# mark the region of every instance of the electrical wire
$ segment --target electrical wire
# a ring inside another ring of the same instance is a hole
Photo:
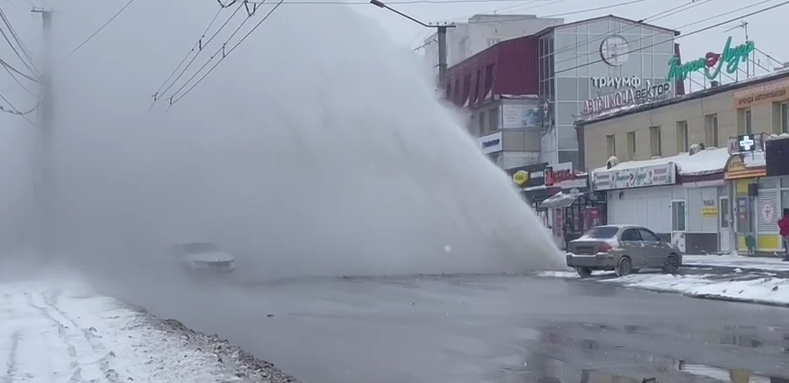
[[[187,89],[185,93],[175,99],[171,99],[170,107],[187,95],[209,75],[226,57],[236,49],[253,33],[283,4],[284,0],[279,0],[273,8],[249,31],[218,60],[197,82]],[[225,44],[233,37],[231,36]]]
[[[136,0],[129,0],[126,4],[99,28],[89,36],[80,44],[75,48],[63,57],[64,61],[66,59],[79,50],[91,40],[106,27]]]
[[[705,0],[697,1],[693,0],[689,3],[685,3],[660,12],[643,19],[638,20],[638,24],[631,25],[621,30],[618,34],[623,34],[630,30],[640,27],[642,22],[659,20],[672,15],[703,4],[713,0]],[[604,40],[611,35],[603,34],[602,35],[590,37],[573,45],[555,51],[554,54],[564,53],[576,50],[580,47],[595,42]],[[567,61],[575,60],[577,58],[573,57],[572,59],[565,59],[554,63],[557,64]],[[590,52],[587,56],[592,54]]]
[[[20,38],[12,24],[5,14],[5,12],[0,8],[0,18],[5,26],[7,27],[12,38],[19,47],[19,51],[15,48],[4,32],[0,29],[4,37],[19,58],[28,69],[35,74],[41,74],[37,68],[28,48]],[[22,55],[18,54],[21,50]]]
[[[779,65],[783,65],[785,63],[779,60],[767,53],[759,49],[760,48],[755,48],[755,50],[765,56],[772,61],[778,63]]]
[[[396,0],[392,1],[385,1],[385,5],[398,5],[421,4],[452,4],[475,3],[504,3],[517,2],[521,3],[525,0],[443,0]],[[294,5],[356,5],[360,6],[363,5],[370,6],[370,1],[347,1],[329,0],[325,1],[313,0],[304,0],[300,1],[287,1],[282,4],[287,6]],[[552,2],[557,0],[530,0],[533,2]],[[247,1],[251,4],[261,4],[266,1]]]
[[[216,14],[215,14],[206,28],[202,33],[200,38],[174,69],[153,95],[154,102],[151,106],[152,108],[159,95],[163,90],[168,83],[178,71],[190,56],[198,48],[202,50],[202,41],[221,13],[224,7],[220,7]]]
[[[778,4],[755,11],[750,13],[717,23],[713,24],[709,26],[694,30],[686,34],[678,36],[674,38],[661,41],[634,49],[630,50],[625,54],[629,54],[637,52],[665,43],[674,41],[681,38],[691,36],[738,20],[747,17],[749,17],[775,9],[789,4],[789,0],[787,0]],[[602,58],[591,62],[560,70],[554,72],[554,75],[581,68],[598,63],[603,62]],[[718,15],[711,17],[714,18],[720,17],[722,15]],[[705,20],[701,20],[694,23],[702,22]],[[750,9],[751,6],[745,7]]]
[[[25,74],[12,66],[2,59],[0,59],[0,65],[1,65],[10,70],[18,74],[31,81],[36,82],[40,82],[31,76]]]
[[[241,9],[241,4],[235,10],[205,43],[202,42],[202,37],[198,42],[198,51],[191,59],[179,74],[174,78],[172,82],[161,91],[154,94],[154,103],[155,103],[162,98],[161,96],[166,94],[176,84],[192,65],[203,50],[208,44],[215,39],[218,35],[230,22]],[[208,64],[205,64],[195,73],[197,73]],[[209,61],[215,56],[211,56]],[[154,106],[152,104],[149,110]],[[220,9],[220,11],[225,8],[224,7]]]
[[[8,104],[11,109],[6,108],[0,105],[0,111],[14,115],[20,116],[32,125],[36,125],[29,119],[28,119],[26,115],[31,113],[37,109],[41,102],[38,103],[32,108],[26,111],[22,112],[18,109],[0,92],[0,98]]]

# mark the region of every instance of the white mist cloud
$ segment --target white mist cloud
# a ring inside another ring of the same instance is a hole
[[[462,117],[436,100],[434,88],[416,56],[408,48],[395,46],[380,27],[343,6],[283,6],[194,90],[164,114],[168,100],[164,99],[148,114],[151,96],[191,47],[218,8],[214,2],[173,1],[137,3],[59,67],[56,163],[58,171],[58,231],[61,250],[83,267],[102,275],[148,276],[165,265],[159,252],[169,241],[214,240],[236,255],[246,278],[273,278],[312,275],[385,274],[522,271],[558,266],[558,252],[536,216],[511,187],[511,181],[479,152],[474,140],[461,127]],[[57,16],[56,43],[66,52],[103,22],[120,4],[69,2]],[[188,79],[222,43],[244,17],[244,10],[207,46],[181,81]],[[228,48],[269,10],[273,3],[262,6]],[[220,14],[214,30],[233,12],[230,8]]]

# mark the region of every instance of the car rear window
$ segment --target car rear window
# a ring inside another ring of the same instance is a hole
[[[615,237],[619,229],[617,227],[609,226],[602,226],[593,228],[583,235],[585,237],[599,239],[606,239]]]

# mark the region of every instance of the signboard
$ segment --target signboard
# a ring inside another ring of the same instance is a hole
[[[676,181],[676,168],[674,163],[667,164],[618,170],[614,169],[603,171],[598,171],[593,174],[593,186],[594,190],[609,190],[657,186],[673,185]]]
[[[789,139],[783,138],[778,139],[771,139],[766,141],[765,158],[767,176],[784,176],[789,175],[789,163],[785,154],[789,153]]]
[[[712,217],[717,216],[718,212],[718,209],[716,205],[715,200],[703,200],[702,203],[703,203],[702,210],[702,216],[705,217]]]
[[[728,143],[728,150],[729,154],[746,153],[757,152],[764,151],[764,134],[747,134],[730,137]]]
[[[482,137],[478,138],[478,143],[481,149],[484,154],[489,154],[502,151],[503,149],[503,143],[502,141],[503,137],[502,132],[498,132]]]
[[[774,222],[775,220],[776,215],[775,208],[771,202],[767,201],[763,205],[761,210],[762,216],[765,222]]]
[[[734,92],[733,96],[735,108],[749,107],[755,105],[765,104],[782,101],[789,99],[789,79],[771,82],[766,84],[757,86]]]
[[[574,170],[572,162],[568,162],[550,166],[546,171],[546,180],[545,182],[546,186],[558,187],[562,189],[583,189],[587,187],[587,176],[578,176]]]
[[[541,128],[542,122],[542,112],[537,105],[521,104],[504,104],[502,107],[502,129]]]
[[[643,80],[635,75],[630,77],[591,77],[591,83],[592,87],[597,88],[640,88],[643,84]]]
[[[594,98],[584,101],[584,106],[582,114],[586,116],[600,113],[609,110],[619,108],[626,106],[642,104],[670,97],[672,88],[670,83],[664,83],[653,86],[650,81],[645,81],[645,87],[637,89],[628,89],[618,92]]]
[[[727,161],[724,170],[724,178],[728,180],[761,177],[765,176],[767,172],[765,167],[747,167],[743,158],[743,154],[733,154]]]
[[[738,70],[741,62],[747,62],[748,58],[755,50],[755,44],[751,40],[737,46],[732,46],[732,37],[729,36],[722,51],[719,53],[708,52],[705,56],[683,64],[680,63],[680,58],[676,56],[669,60],[669,72],[666,79],[667,82],[685,81],[691,73],[703,71],[704,75],[711,80],[716,80],[720,75],[725,65],[725,72],[731,75],[735,74]]]
[[[547,163],[539,163],[541,164],[536,164],[517,167],[512,169],[508,169],[507,171],[516,187],[520,189],[525,189],[543,186],[545,185],[545,174],[547,166]]]

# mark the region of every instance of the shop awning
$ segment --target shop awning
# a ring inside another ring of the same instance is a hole
[[[540,207],[547,208],[561,208],[569,206],[579,197],[583,195],[582,193],[565,193],[560,191],[552,196],[544,200],[540,203]]]

